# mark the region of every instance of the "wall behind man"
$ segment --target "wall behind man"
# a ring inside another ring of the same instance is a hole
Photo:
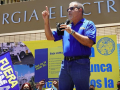
[[[67,18],[67,14],[66,9],[68,8],[69,4],[72,0],[66,0],[68,1],[60,0],[35,0],[37,1],[25,2],[17,3],[6,5],[1,5],[0,8],[0,26],[1,28],[0,33],[8,33],[15,32],[30,31],[44,29],[44,23],[42,18],[42,14],[41,14],[44,9],[45,11],[45,6],[48,6],[50,11],[50,18],[51,28],[55,28],[57,22],[64,22]],[[120,0],[101,0],[103,1],[97,0],[91,0],[93,1],[87,0],[76,0],[79,2],[83,3],[85,8],[85,13],[84,17],[88,19],[93,21],[96,24],[116,23],[120,22]]]

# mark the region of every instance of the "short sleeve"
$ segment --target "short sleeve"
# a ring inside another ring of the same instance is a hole
[[[63,36],[62,35],[58,35],[57,32],[57,31],[53,31],[52,33],[55,39],[54,41],[56,41],[61,40]]]
[[[85,34],[84,32],[85,36],[89,36],[87,37],[94,41],[95,44],[96,42],[96,29],[95,24],[91,21],[89,21],[85,30]]]

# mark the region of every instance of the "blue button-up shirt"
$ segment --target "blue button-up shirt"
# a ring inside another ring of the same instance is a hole
[[[62,39],[63,41],[63,50],[64,56],[76,56],[89,55],[90,57],[91,53],[91,48],[88,47],[83,45],[79,42],[70,34],[66,31],[64,31],[64,35],[62,36],[63,35],[59,35],[58,36],[57,31],[54,31],[52,32],[55,39],[55,41]],[[71,29],[75,30],[75,31],[81,35],[87,36],[89,38],[94,41],[95,44],[96,42],[96,28],[93,22],[85,19],[84,17],[83,19],[78,22],[74,27],[74,25],[72,22],[70,25]]]

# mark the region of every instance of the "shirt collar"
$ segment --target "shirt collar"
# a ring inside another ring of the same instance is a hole
[[[86,19],[84,18],[82,18],[76,25],[79,23],[84,23]],[[74,25],[73,22],[70,24]]]
[[[84,18],[79,21],[80,22],[85,22],[86,19]]]

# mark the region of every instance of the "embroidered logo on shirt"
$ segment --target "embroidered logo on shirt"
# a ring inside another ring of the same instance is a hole
[[[84,27],[80,27],[80,29],[86,29]]]

